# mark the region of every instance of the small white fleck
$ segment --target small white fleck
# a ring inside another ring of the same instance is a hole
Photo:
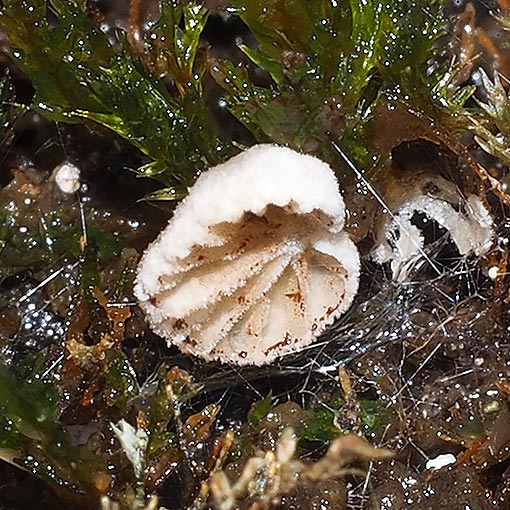
[[[488,271],[488,275],[490,279],[494,280],[498,277],[499,271],[499,267],[497,266],[492,266]]]
[[[55,181],[59,188],[62,192],[68,194],[72,194],[76,192],[80,187],[80,177],[81,173],[79,168],[67,162],[64,162],[55,168],[53,172],[54,177]]]
[[[432,469],[437,470],[448,465],[452,464],[456,462],[456,457],[452,454],[441,454],[436,457],[427,461],[426,465],[426,469]]]

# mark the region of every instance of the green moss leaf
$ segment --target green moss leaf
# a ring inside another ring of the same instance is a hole
[[[299,432],[299,436],[306,440],[314,442],[318,442],[326,444],[336,438],[339,434],[351,432],[348,430],[341,430],[335,424],[335,419],[342,409],[345,404],[344,400],[336,400],[325,405],[315,407],[307,411],[309,415],[308,419]],[[392,408],[388,408],[382,403],[378,401],[366,400],[360,400],[358,403],[358,410],[359,422],[364,434],[369,438],[379,434],[395,419],[395,413]]]
[[[430,99],[432,86],[437,82],[428,73],[429,60],[435,55],[434,45],[441,33],[441,1],[417,2],[369,0],[363,2],[327,0],[295,1],[269,0],[263,3],[252,0],[233,0],[233,12],[240,16],[256,37],[257,48],[240,47],[255,64],[267,71],[273,82],[265,87],[255,86],[250,82],[247,70],[224,60],[212,68],[213,76],[228,93],[227,100],[232,112],[260,141],[270,140],[312,153],[334,162],[330,151],[328,133],[338,140],[347,137],[351,146],[365,146],[363,127],[376,101],[388,95],[403,97],[407,103],[417,108]],[[365,154],[360,164],[370,164],[371,155]]]
[[[103,394],[108,405],[117,407],[122,413],[126,412],[128,401],[139,394],[139,388],[136,373],[126,357],[122,352],[118,352],[109,363],[109,367],[105,379]]]
[[[206,10],[194,3],[183,6],[178,2],[168,0],[162,2],[160,18],[146,38],[139,55],[132,56],[133,51],[124,39],[121,50],[114,49],[100,30],[88,17],[82,2],[53,0],[49,2],[7,0],[0,12],[0,23],[9,35],[12,45],[12,56],[16,63],[31,78],[36,93],[31,107],[51,119],[66,122],[80,122],[87,119],[105,126],[137,147],[150,161],[140,169],[140,175],[154,177],[169,185],[192,183],[198,170],[220,159],[226,147],[216,136],[202,95],[201,80],[204,68],[197,64],[200,36],[206,21]],[[57,26],[50,28],[46,16],[46,8],[52,9],[58,20]],[[171,76],[175,90],[167,88],[159,77]]]
[[[249,414],[248,419],[248,426],[250,430],[253,430],[266,416],[275,406],[275,402],[271,391],[265,398],[255,403],[252,407]]]
[[[51,381],[41,379],[35,375],[25,380],[17,379],[5,366],[0,364],[0,448],[9,448],[9,460],[23,467],[42,479],[73,490],[78,491],[86,487],[93,490],[95,477],[103,470],[106,463],[102,457],[95,455],[86,448],[71,446],[71,440],[56,420],[57,403],[59,398],[58,390]],[[0,458],[8,454],[0,450]]]

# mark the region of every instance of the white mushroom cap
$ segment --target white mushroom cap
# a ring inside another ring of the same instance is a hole
[[[356,248],[343,230],[345,209],[335,176],[327,164],[313,157],[272,145],[257,145],[201,175],[156,241],[146,250],[138,269],[135,292],[153,330],[184,351],[210,360],[217,359],[234,363],[259,365],[273,361],[276,357],[301,349],[310,343],[350,305],[357,291],[359,278],[359,258]]]
[[[68,194],[73,194],[80,188],[81,182],[80,180],[81,176],[81,172],[79,168],[68,162],[63,162],[54,169],[53,174],[56,184],[63,193]]]
[[[405,199],[392,208],[392,216],[387,218],[378,233],[378,242],[373,253],[374,259],[381,264],[390,261],[394,279],[401,282],[407,278],[409,271],[424,257],[424,236],[418,227],[412,223],[413,214],[420,213],[434,221],[448,232],[460,255],[483,255],[490,249],[494,235],[492,218],[479,197],[472,194],[464,198],[454,184],[439,176],[417,175],[415,179],[415,189],[404,195]],[[435,193],[431,195],[425,191],[430,184],[435,184]]]

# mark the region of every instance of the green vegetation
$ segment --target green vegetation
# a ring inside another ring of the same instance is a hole
[[[282,2],[234,1],[228,10],[243,20],[256,38],[257,47],[240,46],[249,61],[212,60],[198,43],[207,19],[207,10],[192,2],[184,5],[176,0],[163,0],[159,20],[150,27],[136,46],[128,44],[129,37],[120,36],[117,46],[112,45],[86,12],[82,2],[53,0],[47,3],[31,0],[6,0],[0,15],[0,21],[11,39],[13,59],[30,78],[36,91],[31,107],[47,117],[62,122],[96,121],[126,139],[146,156],[147,162],[137,170],[139,175],[157,178],[169,187],[150,198],[167,199],[181,198],[199,171],[231,155],[233,141],[217,129],[207,106],[202,84],[204,74],[209,71],[225,92],[229,109],[257,140],[275,142],[322,155],[326,159],[333,159],[326,132],[345,141],[355,159],[366,164],[372,160],[366,149],[364,128],[377,102],[391,96],[418,112],[425,107],[444,69],[438,65],[435,73],[427,73],[442,23],[439,0],[419,2],[369,0],[365,2],[323,0]],[[252,81],[253,63],[268,74],[263,84]],[[50,27],[46,17],[47,6],[57,19],[57,26]]]
[[[36,92],[28,108],[57,123],[95,123],[106,136],[119,137],[130,143],[144,163],[136,169],[137,176],[155,178],[162,187],[144,197],[148,200],[174,200],[182,198],[201,171],[230,157],[249,141],[278,143],[322,157],[346,180],[351,176],[330,146],[333,137],[370,178],[386,168],[392,149],[404,141],[425,138],[461,154],[463,147],[456,134],[472,130],[480,147],[510,165],[510,100],[501,79],[483,75],[485,97],[475,97],[475,87],[455,83],[457,68],[451,67],[441,42],[446,22],[439,1],[367,0],[234,0],[228,3],[228,14],[241,18],[256,42],[241,41],[229,58],[210,55],[204,36],[209,13],[202,3],[162,0],[157,19],[142,30],[141,24],[131,20],[127,34],[119,30],[114,40],[107,37],[83,0],[2,0],[0,23],[10,39],[12,60],[27,76]],[[268,391],[235,426],[215,429],[224,401],[206,386],[207,374],[198,382],[174,360],[155,361],[151,342],[133,326],[136,347],[123,345],[127,319],[144,323],[132,301],[132,281],[138,253],[117,222],[101,222],[101,212],[71,196],[56,200],[51,186],[38,175],[20,172],[12,179],[16,186],[2,190],[5,203],[0,203],[0,283],[27,276],[44,295],[43,304],[65,322],[66,334],[61,343],[33,358],[29,357],[16,373],[0,364],[0,458],[77,494],[94,498],[107,492],[118,498],[122,509],[143,507],[145,495],[154,492],[182,465],[187,489],[194,490],[223,465],[253,452],[252,440],[280,399]],[[295,428],[301,443],[321,450],[340,434],[355,429],[370,439],[380,438],[396,419],[394,407],[376,399],[342,400],[333,377],[325,397],[302,408],[302,426]],[[111,428],[123,419],[147,438],[137,479]],[[8,74],[0,80],[2,142],[11,142],[15,96]],[[219,122],[211,105],[211,87],[223,100],[238,129],[230,130]],[[74,425],[90,427],[85,446],[74,446],[71,430]],[[129,500],[130,490],[144,482],[146,486]],[[148,357],[149,373],[139,370]],[[17,334],[17,322],[5,336]],[[10,312],[22,302],[9,301]],[[207,508],[203,500],[190,508]],[[58,298],[67,288],[69,297]]]
[[[138,169],[139,175],[159,178],[163,182],[175,187],[175,197],[179,196],[183,184],[190,184],[197,169],[216,162],[225,149],[215,135],[207,113],[201,87],[202,69],[195,68],[199,38],[207,18],[206,11],[195,6],[183,6],[178,2],[165,2],[160,19],[150,34],[146,34],[147,50],[142,62],[132,56],[127,40],[123,37],[121,49],[114,48],[105,36],[86,13],[84,2],[72,1],[53,1],[48,3],[35,0],[4,2],[4,8],[0,12],[0,22],[8,33],[13,47],[12,56],[18,66],[30,77],[36,92],[31,107],[51,119],[63,122],[78,122],[88,119],[107,127],[137,147],[148,159],[148,163]],[[167,90],[159,78],[169,74],[176,79],[174,92]],[[58,25],[50,28],[46,16],[47,6],[58,19]],[[152,72],[151,67],[158,67],[158,77]],[[184,31],[178,27],[181,18],[184,24]]]

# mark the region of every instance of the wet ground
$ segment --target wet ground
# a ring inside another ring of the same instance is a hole
[[[208,467],[227,442],[229,430],[239,440],[222,467],[232,483],[239,478],[248,458],[258,451],[275,451],[283,431],[292,426],[300,438],[297,456],[309,464],[323,457],[331,440],[341,432],[362,433],[373,445],[391,449],[395,455],[391,460],[364,459],[356,465],[361,471],[312,483],[304,481],[280,496],[273,508],[292,510],[329,509],[416,510],[510,508],[510,368],[509,299],[506,260],[510,221],[504,201],[495,193],[484,197],[494,219],[494,247],[483,256],[461,256],[445,231],[430,221],[424,227],[433,264],[424,263],[412,269],[406,281],[395,281],[388,266],[375,263],[370,256],[379,206],[363,180],[347,186],[346,199],[351,212],[350,229],[363,254],[361,290],[348,314],[312,346],[269,367],[243,369],[203,363],[166,346],[148,330],[133,295],[132,286],[138,257],[170,217],[173,206],[148,204],[142,197],[157,188],[157,183],[137,178],[129,169],[141,164],[137,153],[125,143],[93,125],[57,125],[29,112],[14,122],[11,141],[1,149],[0,190],[0,358],[28,385],[35,379],[60,388],[55,415],[76,447],[86,445],[109,461],[91,477],[62,462],[61,471],[86,486],[85,497],[43,481],[40,470],[22,463],[23,471],[6,463],[0,466],[2,508],[21,510],[28,508],[94,508],[95,497],[106,492],[129,508],[129,494],[134,492],[131,468],[112,438],[108,423],[124,418],[154,427],[164,446],[155,444],[146,471],[146,486],[160,495],[160,505],[168,509],[217,508],[212,502],[199,503],[200,483],[207,479]],[[384,196],[385,180],[401,180],[417,169],[448,176],[462,194],[472,192],[477,177],[455,153],[437,144],[422,140],[403,141],[393,149],[393,166],[373,185]],[[206,34],[218,53],[229,51],[235,34],[245,29],[235,20],[215,16]],[[65,195],[55,182],[55,168],[66,159],[82,170],[79,192]],[[14,71],[14,84],[19,101],[30,96],[30,84]],[[106,17],[112,27],[124,21],[127,7],[121,1]],[[504,42],[487,17],[477,13],[479,23],[499,46]],[[242,138],[247,133],[229,117],[217,117]],[[159,398],[163,380],[172,387],[177,400]],[[37,448],[45,449],[53,434],[48,427],[37,439]],[[229,508],[260,509],[248,496]],[[465,3],[449,7],[458,15],[468,17],[470,12]],[[492,171],[504,181],[508,168],[496,163]],[[0,434],[2,453],[12,448],[8,434]],[[440,457],[449,454],[449,465],[435,468]],[[27,386],[17,390],[30,403],[31,394]],[[385,130],[392,117],[381,115],[380,128]],[[25,442],[20,450],[34,454]],[[478,52],[481,38],[473,47]]]

